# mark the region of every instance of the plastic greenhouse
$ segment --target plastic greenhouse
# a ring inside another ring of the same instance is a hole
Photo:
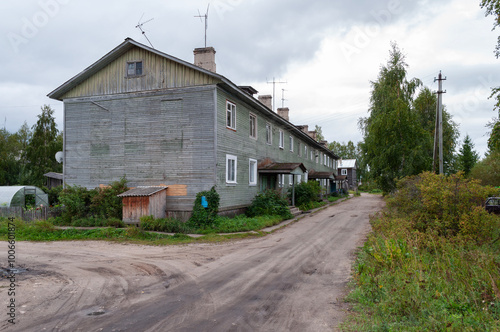
[[[45,205],[43,206],[48,206],[48,195],[41,189],[37,187],[33,186],[0,186],[0,207],[25,207],[25,199],[26,195],[33,195],[35,198],[35,202],[36,206]]]

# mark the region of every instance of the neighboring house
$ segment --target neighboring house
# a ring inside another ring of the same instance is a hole
[[[287,188],[297,181],[306,180],[309,171],[330,173],[332,180],[336,174],[337,158],[326,146],[315,141],[306,130],[302,130],[288,121],[288,109],[279,109],[279,115],[272,111],[270,96],[253,97],[257,91],[248,86],[238,86],[223,76],[215,73],[215,50],[211,48],[195,49],[195,65],[161,52],[127,38],[124,42],[86,69],[50,93],[49,97],[64,102],[64,148],[63,175],[65,185],[78,185],[92,188],[108,184],[126,175],[128,187],[147,186],[166,186],[166,215],[185,220],[189,217],[197,193],[215,186],[220,196],[220,212],[225,213],[238,213],[248,206],[257,193],[268,188]],[[325,180],[327,186],[332,184]]]
[[[356,159],[339,159],[338,162],[338,174],[341,176],[346,176],[347,184],[349,189],[353,189],[354,190],[357,186],[358,185],[357,180],[357,164]]]
[[[46,181],[46,187],[49,189],[63,185],[63,175],[62,173],[50,172],[43,175],[47,178]]]

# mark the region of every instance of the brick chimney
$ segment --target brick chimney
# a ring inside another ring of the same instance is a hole
[[[285,120],[289,121],[289,108],[285,107],[286,108],[278,108],[277,111],[278,115],[285,119]]]
[[[194,64],[197,66],[215,73],[216,71],[215,55],[216,51],[213,47],[207,47],[203,48],[198,48],[194,49]]]
[[[260,95],[259,97],[258,95],[258,100],[268,108],[271,110],[272,110],[272,96],[270,95]]]

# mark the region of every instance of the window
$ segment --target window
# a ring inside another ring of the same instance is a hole
[[[136,62],[128,62],[127,65],[127,77],[140,76],[141,76],[143,72],[142,67],[143,69],[142,62],[143,61],[138,61]]]
[[[278,186],[279,188],[283,188],[284,186],[284,179],[285,175],[283,174],[278,174]]]
[[[256,184],[257,186],[257,160],[251,159],[249,159],[249,185],[255,186]]]
[[[292,152],[294,151],[293,146],[293,137],[291,136],[289,136],[289,140],[290,150]]]
[[[257,119],[256,115],[250,113],[249,121],[250,121],[249,125],[250,129],[250,137],[256,139],[257,137]]]
[[[293,175],[291,174],[289,174],[288,178],[289,176],[289,185],[292,186],[293,184]]]
[[[226,124],[227,128],[233,129],[236,130],[236,105],[229,101],[226,101]]]
[[[341,175],[347,175],[347,169],[341,169]]]
[[[268,144],[272,144],[272,128],[271,124],[267,123],[266,124],[266,143]]]
[[[237,183],[237,157],[232,155],[226,155],[226,183]]]
[[[298,142],[298,154],[300,157],[302,152],[301,149],[301,144],[302,143]]]
[[[307,150],[308,150],[306,144],[304,147],[304,156],[307,160],[308,155]]]
[[[310,158],[312,162],[314,159],[313,160],[314,152],[312,149],[310,152]]]
[[[284,132],[281,130],[279,130],[279,148],[282,149],[284,148]]]

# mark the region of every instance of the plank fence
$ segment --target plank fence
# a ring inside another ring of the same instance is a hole
[[[32,210],[26,210],[21,207],[0,207],[0,217],[16,217],[21,219],[25,221],[46,220],[50,217],[52,217],[60,214],[61,210],[60,208],[40,207],[36,209]]]

